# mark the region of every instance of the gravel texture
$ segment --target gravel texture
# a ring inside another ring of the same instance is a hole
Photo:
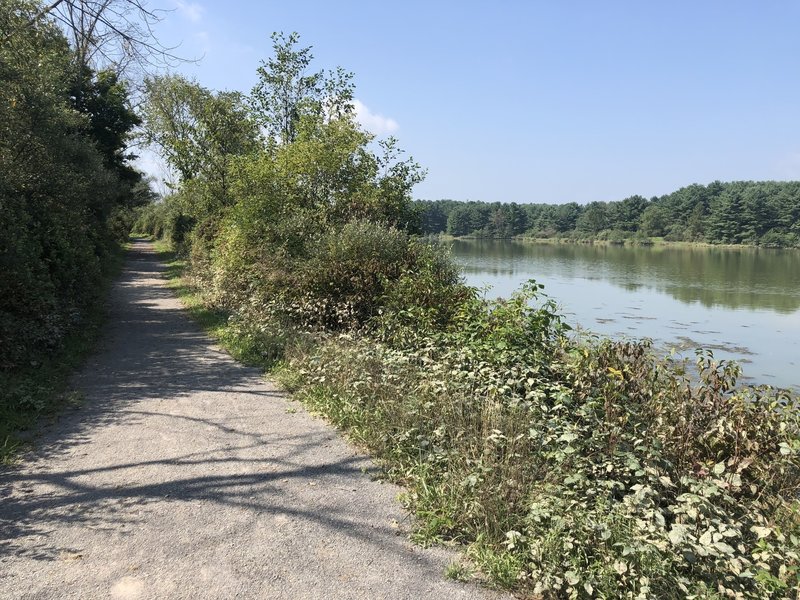
[[[444,578],[444,568],[458,556],[443,549],[421,549],[407,540],[411,520],[396,501],[400,488],[375,479],[376,467],[327,425],[281,393],[255,369],[243,367],[214,345],[187,316],[165,283],[163,270],[149,244],[138,240],[129,255],[125,271],[112,291],[110,324],[99,350],[73,382],[85,400],[45,428],[18,466],[0,471],[0,598],[18,599],[317,598],[501,598],[505,595]]]

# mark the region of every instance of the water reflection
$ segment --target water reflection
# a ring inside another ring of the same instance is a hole
[[[800,381],[797,370],[800,365],[800,252],[788,250],[654,247],[629,247],[531,244],[509,241],[458,241],[452,244],[453,255],[462,266],[468,283],[478,286],[491,286],[491,295],[508,296],[529,278],[545,284],[545,292],[560,304],[570,323],[602,335],[651,338],[661,350],[676,349],[691,358],[695,347],[712,348],[717,358],[734,359],[746,364],[745,374],[750,382],[797,388]]]
[[[533,244],[511,241],[458,240],[453,242],[453,254],[462,262],[466,273],[508,277],[518,279],[546,277],[552,275],[590,280],[604,280],[631,292],[644,287],[667,294],[684,303],[699,303],[707,307],[767,309],[786,314],[800,310],[800,251],[742,248],[732,249],[712,248],[638,247]]]

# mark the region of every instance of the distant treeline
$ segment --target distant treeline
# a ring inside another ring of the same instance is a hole
[[[769,247],[798,247],[800,243],[800,181],[743,182],[714,182],[706,186],[695,184],[680,189],[670,194],[649,199],[636,195],[620,201],[555,204],[488,203],[475,201],[464,202],[451,200],[421,201],[421,226],[424,233],[499,238],[518,236],[623,242],[627,240],[643,242],[655,237],[667,240],[727,244],[748,244]]]

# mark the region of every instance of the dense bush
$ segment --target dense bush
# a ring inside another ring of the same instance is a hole
[[[63,35],[51,21],[43,20],[26,24],[37,7],[14,0],[1,0],[0,5],[0,29],[4,36],[0,54],[0,243],[0,370],[11,371],[41,360],[59,346],[66,333],[79,326],[86,307],[96,299],[101,274],[115,245],[126,235],[127,211],[143,194],[133,189],[139,177],[118,160],[119,145],[101,143],[96,125],[101,113],[107,118],[118,117],[118,130],[109,125],[102,130],[124,147],[127,132],[137,121],[124,103],[125,86],[109,73],[92,74],[87,68],[79,78],[87,103],[77,102],[74,58]]]
[[[230,311],[241,328],[245,322],[265,323],[277,320],[305,331],[362,330],[381,314],[410,308],[405,292],[413,288],[418,303],[414,318],[420,318],[420,310],[426,310],[429,319],[441,322],[444,313],[453,308],[453,302],[446,303],[448,291],[454,295],[463,294],[456,269],[429,245],[413,239],[404,231],[367,221],[356,220],[330,229],[307,242],[301,255],[293,257],[285,252],[253,249],[249,256],[230,239],[217,247],[211,268],[214,273],[213,285],[206,288],[208,301]]]
[[[772,229],[762,236],[759,240],[759,245],[768,248],[794,248],[800,246],[800,242],[797,234],[782,232],[778,230]]]
[[[137,210],[129,231],[150,235],[156,238],[166,240],[178,251],[185,249],[188,234],[192,231],[194,224],[194,219],[183,213],[173,203],[159,202],[154,202],[141,207]]]
[[[472,542],[471,557],[498,580],[549,597],[788,597],[800,584],[798,492],[800,485],[798,402],[781,393],[763,389],[735,388],[736,367],[700,355],[698,384],[676,374],[674,367],[656,360],[643,343],[605,341],[574,347],[563,337],[564,326],[548,305],[532,310],[521,296],[509,302],[482,302],[482,310],[468,309],[448,332],[424,336],[400,348],[356,336],[333,337],[314,351],[294,357],[301,396],[385,460],[394,475],[410,487],[408,502],[421,518],[424,535]]]
[[[128,106],[126,85],[111,71],[93,72],[88,66],[81,66],[58,27],[41,13],[39,4],[14,0],[0,0],[0,193],[0,421],[0,455],[5,453],[16,430],[29,426],[57,395],[53,392],[96,327],[96,311],[119,246],[129,233],[133,206],[152,197],[141,176],[126,164],[125,149],[130,131],[139,120]]]

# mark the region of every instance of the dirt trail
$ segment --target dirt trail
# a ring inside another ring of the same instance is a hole
[[[149,244],[137,241],[112,296],[110,324],[100,350],[78,376],[74,385],[85,394],[85,402],[48,427],[19,467],[0,472],[0,598],[136,598],[149,599],[188,598],[500,598],[499,594],[445,579],[443,572],[453,555],[440,549],[423,550],[407,541],[408,519],[396,500],[399,488],[373,479],[375,466],[341,439],[336,431],[288,400],[254,369],[245,368],[217,349],[187,316],[165,284],[164,272]]]

